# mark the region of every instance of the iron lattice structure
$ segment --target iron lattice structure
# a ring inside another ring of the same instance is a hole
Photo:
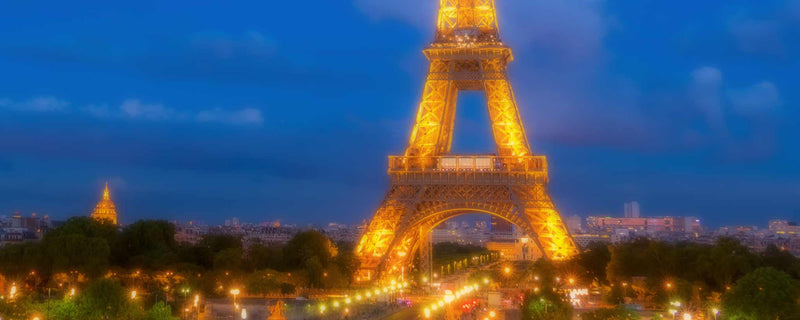
[[[440,0],[435,40],[423,51],[430,63],[421,101],[407,148],[402,156],[389,156],[389,171],[391,185],[379,208],[365,230],[356,251],[361,263],[358,279],[363,280],[391,277],[404,271],[416,253],[426,256],[430,249],[427,239],[432,228],[447,219],[464,213],[481,212],[497,216],[509,221],[528,234],[546,258],[564,259],[577,253],[577,249],[547,191],[548,176],[546,157],[532,155],[507,74],[507,65],[513,58],[511,49],[503,44],[499,36],[494,0]],[[450,154],[458,92],[464,90],[485,91],[498,155],[488,156]],[[430,267],[427,259],[420,259],[424,271]]]

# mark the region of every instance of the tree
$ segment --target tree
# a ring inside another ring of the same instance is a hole
[[[526,295],[523,302],[522,319],[525,320],[570,320],[572,315],[572,307],[568,302],[564,301],[562,297],[548,288],[540,290],[535,293],[530,293]]]
[[[118,246],[116,247],[115,260],[123,266],[138,268],[149,270],[161,270],[177,262],[177,245],[174,239],[175,232],[173,226],[166,221],[156,220],[141,220],[125,228],[119,237]]]
[[[723,237],[717,240],[717,242],[713,247],[708,257],[713,263],[713,269],[709,271],[714,282],[712,288],[720,289],[732,283],[749,272],[755,269],[757,265],[757,258],[747,247],[743,245],[736,239]]]
[[[66,234],[56,237],[49,237],[42,245],[50,262],[50,271],[55,272],[68,272],[74,270],[93,276],[98,276],[104,273],[109,267],[110,249],[108,243],[105,239],[97,237],[90,237],[80,234]]]
[[[107,279],[99,279],[88,286],[80,298],[81,314],[85,316],[85,319],[116,319],[119,314],[126,309],[127,299],[125,291],[118,281]]]
[[[589,281],[596,281],[600,283],[607,283],[606,268],[611,258],[611,254],[607,244],[595,242],[589,245],[587,249],[578,255],[576,259],[580,267],[582,267],[586,272],[587,277]]]
[[[800,276],[800,260],[789,252],[778,248],[775,244],[770,244],[760,255],[762,266],[774,268],[796,278],[796,277]]]
[[[49,307],[49,311],[50,319],[55,320],[71,320],[80,319],[80,315],[81,316],[79,307],[75,300],[70,298],[66,298],[59,301],[54,301],[50,302]]]
[[[177,320],[178,318],[172,315],[171,307],[163,302],[158,302],[146,313],[146,320]]]
[[[261,272],[256,272],[247,277],[245,285],[248,293],[251,294],[266,295],[272,293],[280,292],[280,283],[277,277],[277,272],[270,270],[266,270]]]
[[[800,290],[797,282],[786,274],[773,268],[766,267],[757,269],[741,278],[730,291],[723,296],[723,311],[727,319],[760,320],[789,319],[795,319],[800,316],[800,309],[797,302],[800,297]]]
[[[348,284],[353,282],[356,273],[360,265],[360,261],[355,254],[355,249],[352,243],[338,243],[339,253],[334,259],[334,263],[337,267],[339,272]]]
[[[313,263],[315,267],[327,268],[333,257],[337,255],[338,251],[334,244],[323,234],[317,231],[305,231],[297,234],[284,246],[283,251],[285,266],[288,270],[298,269]],[[309,262],[310,259],[316,259],[314,263]]]
[[[250,246],[248,249],[247,255],[244,262],[245,269],[248,271],[253,271],[267,269],[276,269],[280,268],[282,263],[283,253],[280,247],[270,247],[257,243]]]
[[[242,265],[243,257],[243,252],[241,248],[228,248],[216,253],[214,256],[214,260],[213,265],[215,270],[221,270],[238,271]]]
[[[633,311],[629,310],[623,306],[616,306],[618,307],[610,308],[598,309],[582,314],[581,318],[585,320],[636,320],[640,319],[640,315]]]

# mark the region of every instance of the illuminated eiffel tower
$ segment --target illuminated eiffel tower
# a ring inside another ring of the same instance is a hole
[[[362,281],[393,277],[409,270],[413,256],[419,252],[422,270],[430,270],[430,251],[429,234],[433,227],[450,218],[463,214],[480,212],[496,216],[513,223],[530,237],[544,257],[557,260],[567,258],[577,253],[577,248],[547,192],[548,175],[546,157],[532,155],[507,75],[507,65],[513,59],[511,51],[500,39],[494,0],[440,0],[435,40],[423,51],[430,63],[421,101],[407,148],[402,156],[389,156],[389,171],[391,185],[380,206],[364,232],[356,251],[361,263],[357,279]],[[485,91],[497,154],[492,156],[450,154],[457,94],[460,90]]]

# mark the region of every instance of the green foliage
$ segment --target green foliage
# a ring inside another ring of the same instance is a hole
[[[175,320],[180,319],[173,316],[172,311],[170,306],[162,302],[157,302],[146,314],[146,320]]]
[[[49,311],[50,319],[55,320],[70,320],[81,319],[81,314],[79,306],[74,299],[67,298],[59,301],[51,301],[49,304]]]
[[[351,243],[338,243],[339,253],[334,259],[334,263],[337,267],[340,274],[344,281],[350,283],[354,281],[355,274],[360,265],[360,261],[355,254],[355,246]]]
[[[472,245],[467,245],[450,242],[439,243],[433,244],[432,249],[434,260],[434,267],[447,264],[451,262],[470,258],[476,255],[491,253],[490,251],[484,247]]]
[[[800,289],[797,282],[785,273],[772,268],[759,268],[741,278],[731,290],[723,296],[723,311],[726,319],[761,320],[784,319],[800,319],[800,309],[797,302],[800,297]]]
[[[581,318],[585,320],[637,320],[641,318],[639,314],[633,311],[629,310],[623,306],[616,306],[618,307],[610,308],[598,309],[582,314]]]
[[[800,277],[800,260],[789,252],[782,250],[773,244],[770,244],[760,255],[761,261],[761,265],[765,266],[769,266],[785,273],[786,273],[795,278]]]
[[[283,253],[280,247],[269,247],[258,243],[250,246],[244,262],[244,269],[251,272],[256,270],[271,269],[279,269],[282,265]]]
[[[224,235],[213,234],[205,236],[200,242],[199,246],[209,249],[211,253],[216,253],[222,251],[226,249],[242,249],[243,247],[241,240],[238,237],[230,235]]]
[[[41,243],[50,261],[51,272],[67,272],[74,270],[93,276],[99,276],[109,269],[109,259],[111,252],[108,243],[105,239],[97,237],[88,237],[84,235],[76,234],[66,234],[56,237],[51,237]]]
[[[240,248],[229,248],[221,250],[214,255],[213,266],[214,270],[239,270],[242,265],[243,259],[243,250]]]
[[[575,258],[578,265],[585,271],[582,277],[590,282],[595,281],[599,283],[607,283],[606,268],[611,259],[611,253],[607,244],[601,243],[591,243],[582,253]]]
[[[260,272],[256,272],[249,275],[246,280],[246,289],[249,294],[264,295],[280,292],[280,287],[281,283],[278,277],[277,271],[271,270],[265,270]]]
[[[81,296],[79,301],[81,312],[87,319],[96,319],[115,318],[125,310],[127,306],[126,294],[125,291],[119,282],[107,279],[98,279],[86,288],[85,292]]]
[[[550,288],[546,288],[534,293],[527,294],[523,302],[522,319],[525,320],[570,320],[572,315],[572,308],[570,304],[557,294]]]
[[[683,243],[672,245],[661,242],[642,238],[628,243],[615,246],[611,248],[609,262],[607,266],[607,279],[613,283],[628,281],[634,277],[644,277],[652,279],[659,279],[656,286],[648,288],[652,291],[664,290],[663,281],[672,278],[682,279],[690,283],[702,283],[705,287],[716,291],[720,291],[740,277],[756,268],[759,264],[759,257],[751,252],[735,239],[725,238],[720,238],[715,245],[707,245],[691,243]]]
[[[331,241],[324,235],[317,231],[307,231],[296,234],[283,248],[283,254],[284,260],[288,269],[294,269],[309,264],[308,260],[315,259],[316,261],[310,264],[315,264],[322,268],[327,267],[332,260],[338,253],[337,249]]]
[[[178,257],[177,248],[174,238],[175,231],[173,226],[166,221],[156,220],[141,220],[125,228],[119,236],[118,246],[116,252],[115,259],[124,267],[134,268],[146,270],[162,270],[176,262]]]

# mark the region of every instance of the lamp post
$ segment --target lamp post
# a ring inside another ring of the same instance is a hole
[[[714,316],[714,320],[718,320],[717,319],[719,313],[719,310],[717,308],[713,308],[712,311],[712,312]]]
[[[234,308],[238,310],[238,306],[236,300],[237,296],[239,295],[240,291],[239,289],[231,289],[230,292],[233,297]]]

